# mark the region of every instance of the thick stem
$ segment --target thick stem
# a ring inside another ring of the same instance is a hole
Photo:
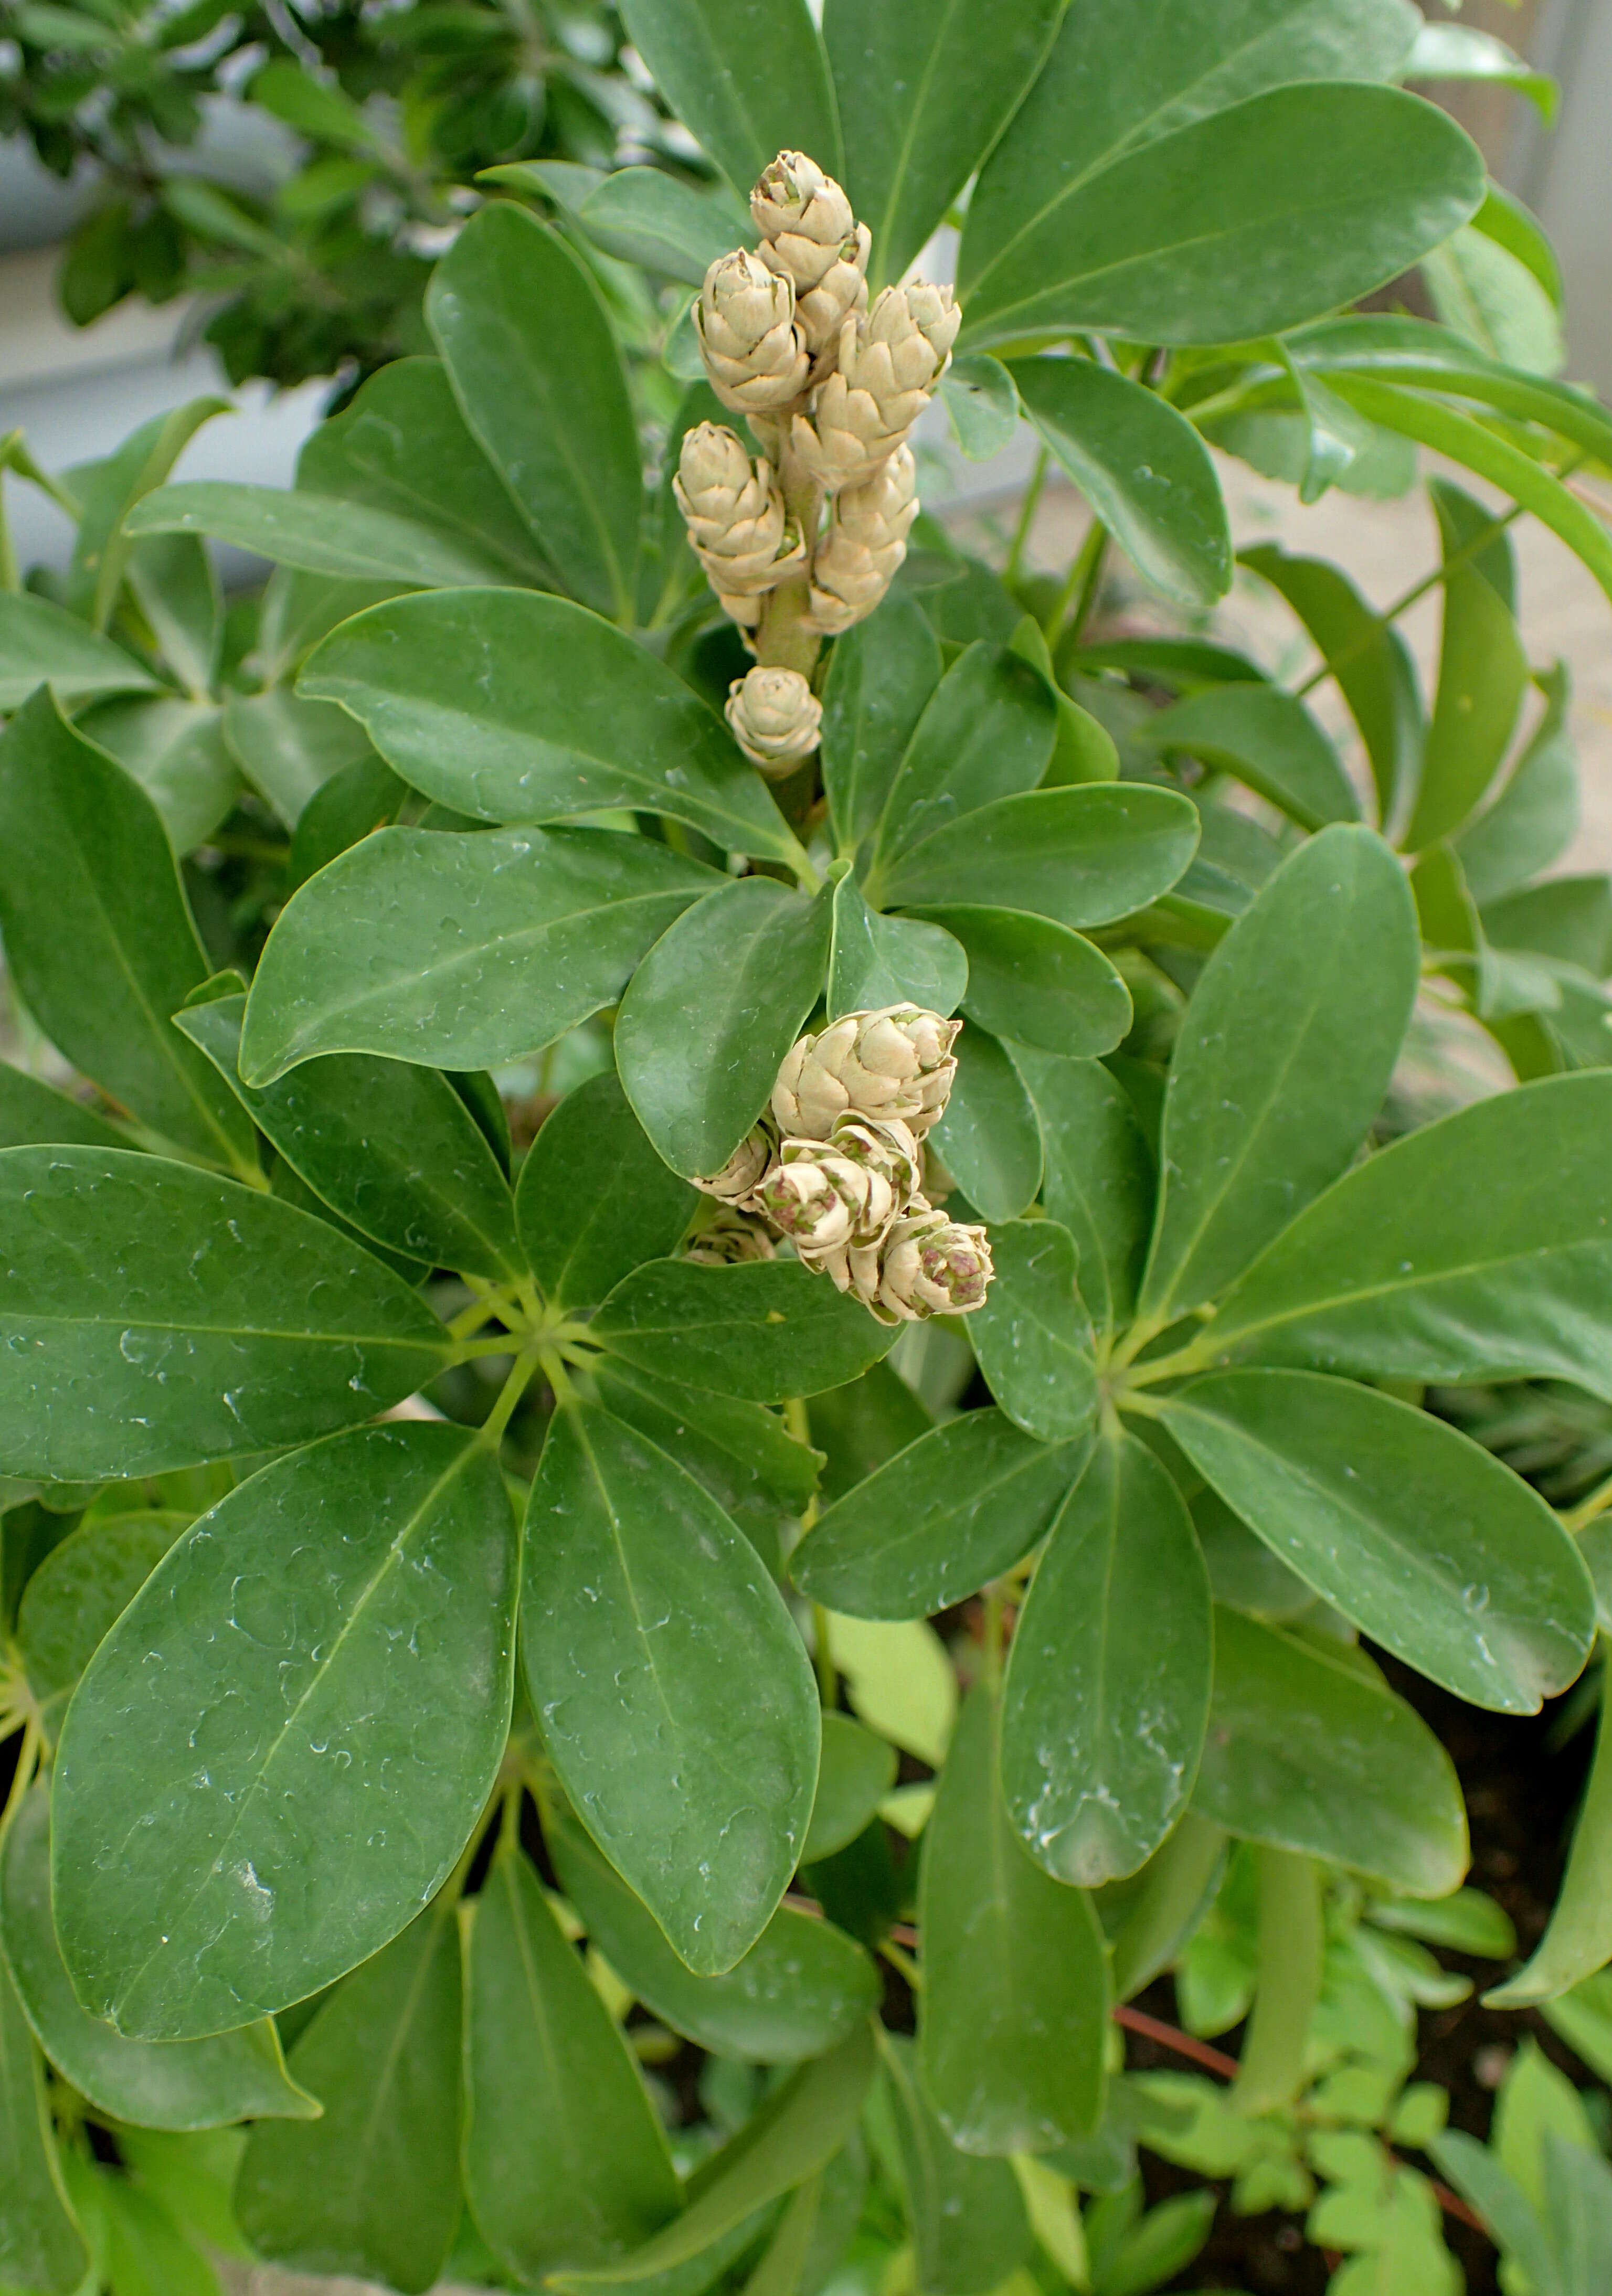
[[[1067,578],[1042,627],[1049,646],[1057,647],[1066,624],[1076,637],[1083,628],[1096,603],[1104,573],[1108,536],[1107,529],[1095,517],[1072,564]]]
[[[763,666],[794,668],[810,679],[817,666],[822,642],[819,635],[803,625],[810,610],[810,570],[792,576],[767,594],[754,641],[757,661]],[[823,492],[785,443],[780,449],[779,478],[788,520],[807,542],[808,570],[822,515]]]

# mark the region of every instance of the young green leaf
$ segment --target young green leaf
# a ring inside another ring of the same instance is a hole
[[[998,800],[933,833],[901,854],[865,890],[882,904],[918,907],[964,903],[1028,911],[1077,930],[1112,922],[1145,906],[1176,883],[1190,860],[1198,839],[1198,815],[1188,800],[1173,791],[1127,783],[1039,790]]]
[[[613,1357],[597,1357],[592,1367],[599,1398],[614,1415],[685,1465],[749,1538],[777,1577],[785,1526],[796,1522],[814,1495],[822,1454],[794,1439],[779,1415],[758,1404],[661,1380]]]
[[[1557,1998],[1612,1960],[1612,1727],[1608,1727],[1606,1677],[1604,1670],[1595,1751],[1587,1787],[1577,1816],[1566,1874],[1545,1933],[1527,1964],[1505,1982],[1485,1996],[1485,2005],[1510,2009]]]
[[[176,1025],[207,1054],[280,1154],[318,1196],[366,1236],[412,1259],[502,1282],[524,1272],[509,1185],[484,1136],[453,1086],[437,1071],[414,1063],[341,1054],[305,1062],[266,1087],[255,1088],[242,1081],[238,1069],[245,996],[232,996],[187,1008],[176,1016]]]
[[[187,856],[213,833],[232,810],[240,793],[240,772],[226,740],[224,713],[209,701],[136,694],[94,703],[77,718],[78,730],[112,755],[143,789],[155,808],[176,856]]]
[[[0,1062],[0,1146],[8,1148],[31,1145],[75,1144],[103,1149],[126,1149],[136,1144],[80,1102],[20,1069]]]
[[[329,779],[358,764],[379,763],[364,731],[344,712],[326,703],[304,699],[278,685],[254,695],[230,693],[224,708],[225,737],[237,767],[289,830],[294,831],[312,800]]]
[[[47,2106],[40,2058],[4,1962],[0,1960],[0,2272],[26,2296],[68,2296],[81,2287],[89,2259],[67,2200]]]
[[[942,649],[932,625],[916,599],[898,589],[891,592],[875,612],[835,643],[824,693],[820,768],[839,854],[850,857],[878,822],[903,756],[942,674]]]
[[[1077,1291],[1077,1253],[1070,1233],[1050,1219],[1013,1220],[992,1228],[991,1238],[995,1273],[984,1303],[968,1320],[969,1337],[993,1397],[1014,1423],[1045,1444],[1073,1440],[1085,1435],[1097,1416],[1098,1399],[1090,1321]]]
[[[828,898],[810,899],[767,877],[754,876],[729,883],[669,928],[638,968],[622,1003],[615,1033],[617,1064],[629,1099],[649,1139],[673,1170],[688,1177],[718,1173],[768,1103],[779,1066],[821,993],[830,946],[834,910]]]
[[[896,1751],[845,1714],[826,1710],[822,1719],[822,1741],[818,1787],[802,1862],[810,1863],[832,1856],[852,1842],[876,1815],[879,1805],[895,1784],[897,1770]]]
[[[887,1354],[896,1335],[821,1276],[786,1260],[716,1268],[673,1259],[648,1263],[619,1284],[591,1323],[591,1335],[630,1364],[663,1379],[772,1405],[841,1385]]]
[[[128,774],[70,726],[44,691],[17,714],[0,740],[0,911],[9,968],[31,1013],[61,1052],[144,1121],[191,1153],[243,1170],[254,1164],[251,1124],[204,1058],[175,1030],[169,1017],[210,970],[196,935],[167,838],[154,808]]]
[[[50,1893],[50,1797],[41,1785],[20,1807],[5,1838],[0,1882],[0,1942],[26,2016],[51,2063],[100,2112],[147,2128],[185,2130],[213,2128],[249,2119],[312,2120],[318,2116],[318,2103],[288,2077],[273,2023],[267,2020],[208,2039],[157,2044],[125,2038],[79,2005],[60,1954],[52,1917]]]
[[[1085,1460],[1086,1443],[1038,1443],[995,1410],[970,1411],[919,1438],[827,1509],[791,1558],[791,1577],[810,1599],[856,1618],[917,1620],[967,1598],[1022,1559],[1043,1535]]]
[[[420,2292],[434,2285],[446,2261],[460,2211],[461,1976],[458,1931],[452,1905],[440,1900],[354,1973],[323,2004],[291,2053],[294,2075],[321,2098],[325,2114],[313,2124],[263,2123],[253,2130],[242,2161],[234,2194],[236,2215],[258,2254],[308,2272],[381,2277],[393,2290]]]
[[[804,0],[770,0],[762,12],[741,0],[626,0],[621,17],[629,37],[679,119],[688,127],[742,197],[781,149],[802,149],[833,176],[843,174],[838,119],[823,47]]]
[[[1135,1876],[1118,1887],[1123,1893],[1117,1920],[1110,1930],[1113,1988],[1117,2000],[1130,2000],[1179,1959],[1217,1894],[1225,1872],[1227,1838],[1223,1831],[1189,1808]]]
[[[1561,857],[1577,833],[1580,818],[1580,781],[1577,752],[1567,724],[1573,682],[1565,661],[1538,679],[1547,706],[1516,768],[1493,805],[1462,830],[1452,844],[1474,900],[1485,905],[1512,893]]]
[[[967,962],[966,988],[960,1001],[967,1018],[997,1036],[1071,1058],[1095,1059],[1115,1048],[1131,1027],[1132,1009],[1129,990],[1106,955],[1087,939],[1047,918],[999,907],[958,904],[925,911],[960,944]]]
[[[172,536],[207,537],[308,573],[383,584],[391,590],[415,586],[431,588],[500,582],[507,577],[503,559],[496,553],[397,512],[360,504],[340,504],[318,493],[224,480],[193,480],[166,485],[149,495],[129,515],[126,531],[134,537]]]
[[[550,822],[621,807],[657,812],[687,822],[725,847],[787,861],[797,849],[772,800],[720,719],[681,679],[611,624],[572,602],[533,591],[470,589],[435,591],[391,600],[343,623],[313,653],[298,681],[301,694],[340,703],[363,724],[378,750],[408,782],[441,804],[489,822]]]
[[[1370,1389],[1302,1372],[1251,1370],[1220,1373],[1175,1391],[1163,1404],[1164,1426],[1226,1502],[1301,1578],[1386,1648],[1469,1702],[1501,1711],[1532,1712],[1578,1677],[1595,1636],[1593,1588],[1571,1538],[1539,1496],[1493,1456],[1435,1417]]]
[[[999,1039],[977,1028],[966,1030],[956,1044],[957,1071],[944,1115],[933,1129],[933,1146],[978,1214],[990,1222],[1015,1221],[1026,1210],[1040,1187],[1043,1164],[1042,1141],[1035,1107],[1008,1049]]]
[[[517,2282],[536,2285],[553,2269],[602,2264],[643,2243],[679,2210],[679,2194],[662,2130],[637,2068],[576,1953],[559,1931],[536,1873],[514,1842],[500,1846],[475,1902],[465,2001],[467,2108],[464,2154],[466,2200],[480,2232]]]
[[[1230,683],[1202,690],[1153,717],[1141,734],[1149,749],[1185,750],[1213,768],[1237,777],[1307,830],[1360,819],[1360,803],[1333,743],[1301,701],[1273,685]]]
[[[892,1623],[827,1614],[827,1640],[830,1655],[862,1720],[880,1735],[935,1769],[943,1763],[955,1720],[958,1703],[957,1677],[947,1648],[933,1628],[919,1620]]]
[[[1425,747],[1421,777],[1403,842],[1413,851],[1422,851],[1460,828],[1480,804],[1507,753],[1528,683],[1527,657],[1509,598],[1482,562],[1470,559],[1476,531],[1487,522],[1487,513],[1454,488],[1435,485],[1433,489],[1444,547],[1443,624],[1437,693]]]
[[[711,266],[752,234],[750,219],[741,208],[720,190],[700,189],[654,167],[631,165],[608,173],[575,210],[576,221],[595,244],[611,255],[687,285],[700,287]]]
[[[1207,1734],[1192,1803],[1197,1811],[1237,1835],[1345,1865],[1418,1898],[1446,1896],[1462,1879],[1468,1854],[1465,1815],[1453,1766],[1430,1729],[1347,1650],[1271,1628],[1217,1605],[1214,1621],[1214,1676]]]
[[[818,1758],[818,1707],[809,1661],[791,1618],[756,1553],[687,1471],[596,1406],[574,1406],[552,1424],[531,1495],[522,1619],[526,1678],[549,1752],[574,1807],[602,1849],[642,1897],[689,1968],[707,1976],[731,1969],[764,1930],[796,1865],[809,1821]]]
[[[301,1999],[377,1951],[443,1882],[483,1805],[505,1745],[513,1686],[516,1538],[496,1456],[462,1430],[415,1422],[361,1429],[264,1467],[194,1525],[102,1644],[70,1710],[54,1767],[53,1903],[64,1956],[84,2005],[132,2036],[177,2040],[225,2030]]]
[[[241,1075],[260,1087],[317,1053],[361,1051],[456,1069],[482,1069],[543,1046],[618,998],[641,958],[682,910],[725,881],[656,842],[602,830],[522,830],[464,834],[394,826],[368,835],[302,886],[277,919],[255,976],[242,1036]]]
[[[1054,1880],[1032,1860],[1004,1805],[998,1776],[1001,1725],[998,1699],[981,1684],[964,1703],[925,1838],[919,1911],[924,1977],[917,2066],[923,2087],[954,2144],[971,2153],[994,2155],[1044,2152],[1090,2135],[1101,2115],[1109,2002],[1106,1950],[1089,1897]]]
[[[635,1997],[667,2025],[709,2051],[775,2064],[818,2056],[850,2035],[875,2009],[878,1988],[874,1965],[862,1949],[831,1923],[784,1905],[774,1914],[753,1946],[728,1972],[698,1976],[679,1957],[651,1913],[600,1854],[581,1827],[565,1813],[552,1813],[544,1834],[563,1886],[592,1942]]]
[[[16,712],[48,680],[62,704],[69,707],[97,694],[152,691],[160,683],[151,671],[120,645],[92,630],[86,622],[47,599],[21,592],[0,594],[0,712]]]
[[[1142,1442],[1126,1436],[1100,1440],[1055,1523],[1014,1635],[1003,1702],[1001,1775],[1007,1806],[1032,1856],[1058,1882],[1091,1888],[1139,1871],[1178,1822],[1197,1772],[1211,1691],[1212,1628],[1209,1584],[1188,1515],[1171,1477]]]
[[[886,916],[868,907],[853,876],[847,874],[835,886],[833,897],[833,930],[826,1002],[830,1021],[849,1013],[909,1003],[947,1016],[956,1010],[968,981],[968,962],[958,941],[939,924],[901,916]]]
[[[1153,1215],[1154,1181],[1151,1154],[1128,1095],[1106,1069],[1095,1061],[1055,1058],[1020,1047],[1015,1057],[1038,1111],[1046,1152],[1041,1198],[1048,1216],[1068,1228],[1076,1243],[1081,1294],[1099,1329],[1107,1332],[1131,1316]]]
[[[492,201],[471,218],[435,270],[425,295],[425,313],[468,430],[506,485],[547,558],[578,599],[601,613],[628,621],[633,608],[643,485],[637,437],[621,356],[598,291],[586,269],[557,234],[511,201]]]
[[[1193,425],[1155,392],[1094,360],[1039,357],[1016,361],[1012,370],[1024,407],[1053,455],[1147,583],[1176,603],[1194,610],[1212,605],[1230,588],[1234,562],[1226,509],[1209,451]]]
[[[657,1156],[613,1074],[591,1078],[573,1090],[546,1120],[522,1167],[516,1195],[516,1218],[522,1246],[541,1289],[552,1304],[568,1308],[596,1305],[637,1266],[674,1251],[699,1204],[699,1195]]]
[[[17,1611],[17,1644],[34,1698],[45,1709],[71,1692],[100,1643],[192,1519],[186,1512],[152,1511],[91,1518],[55,1546],[29,1577]]]
[[[878,2038],[883,2077],[877,2095],[894,2127],[921,2287],[927,2296],[986,2296],[1032,2255],[1034,2242],[1016,2178],[1008,2161],[972,2155],[954,2146],[918,2084],[912,2042],[881,2029]]]
[[[1333,826],[1307,841],[1283,865],[1212,956],[1189,1006],[1172,1062],[1166,1098],[1161,1200],[1138,1314],[1156,1328],[1213,1298],[1348,1163],[1381,1104],[1407,1026],[1419,972],[1419,939],[1403,873],[1379,839],[1361,827]]]
[[[1056,742],[1057,714],[1052,690],[1036,669],[1008,649],[980,643],[969,645],[947,671],[924,709],[892,780],[874,839],[870,869],[876,873],[897,854],[995,800],[1035,790],[1043,779]]]

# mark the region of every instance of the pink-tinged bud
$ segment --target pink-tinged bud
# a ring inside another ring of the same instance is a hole
[[[962,1024],[909,1004],[845,1016],[817,1035],[801,1038],[782,1062],[771,1107],[782,1135],[827,1140],[842,1116],[900,1120],[919,1138],[943,1112],[957,1068],[950,1048]]]

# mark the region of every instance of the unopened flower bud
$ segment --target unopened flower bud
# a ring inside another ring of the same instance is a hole
[[[835,499],[833,522],[813,555],[810,596],[811,626],[825,636],[838,636],[870,613],[882,599],[906,554],[908,533],[917,514],[916,460],[909,447],[903,445],[868,480],[843,490]]]
[[[781,779],[818,747],[823,708],[802,674],[788,668],[758,666],[731,685],[726,709],[727,720],[742,750],[764,774]]]
[[[778,1161],[756,1195],[759,1207],[794,1243],[807,1266],[828,1266],[849,1247],[876,1246],[909,1201],[918,1177],[919,1150],[910,1129],[898,1121],[877,1125],[847,1118],[837,1123],[827,1143],[807,1138],[785,1140]]]
[[[943,1112],[957,1068],[950,1051],[961,1024],[910,1004],[847,1015],[817,1035],[801,1037],[782,1063],[773,1094],[772,1112],[785,1136],[828,1140],[838,1119],[851,1113],[863,1119],[900,1119],[919,1138]]]
[[[704,1266],[733,1266],[776,1259],[775,1244],[761,1221],[730,1207],[724,1207],[699,1234],[690,1240],[682,1255],[685,1260]]]
[[[812,160],[796,152],[784,152],[763,174],[751,194],[752,214],[762,236],[759,257],[771,269],[789,278],[795,289],[795,317],[816,363],[814,373],[827,370],[845,318],[867,308],[866,269],[870,246],[869,230],[855,221],[847,195]]]
[[[950,1222],[943,1212],[924,1206],[896,1223],[879,1249],[876,1293],[868,1304],[879,1319],[887,1323],[921,1319],[937,1314],[968,1314],[983,1305],[994,1271],[985,1227]]]
[[[840,331],[836,371],[827,376],[818,394],[810,419],[797,414],[791,427],[791,447],[804,467],[831,493],[868,478],[902,443],[947,365],[961,318],[950,288],[917,283],[884,289],[868,312],[847,318]]]
[[[715,261],[708,270],[695,313],[695,323],[711,384],[723,403],[741,412],[784,406],[801,396],[809,380],[810,357],[795,318],[794,285],[787,276],[777,274],[749,251],[741,250]]]
[[[735,432],[724,426],[703,422],[684,435],[673,490],[693,546],[713,589],[723,599],[761,595],[804,562],[804,542],[789,527],[777,475],[764,459],[751,460]]]
[[[753,1128],[717,1174],[695,1179],[693,1184],[703,1193],[725,1203],[745,1210],[775,1159],[777,1146],[777,1131],[765,1115]]]

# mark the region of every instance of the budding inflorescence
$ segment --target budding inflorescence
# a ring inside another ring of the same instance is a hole
[[[871,241],[842,188],[804,153],[784,151],[759,179],[750,201],[761,244],[722,257],[708,269],[695,317],[708,376],[722,404],[744,415],[764,452],[753,459],[733,430],[703,422],[685,435],[674,488],[693,545],[713,589],[763,669],[733,684],[727,717],[741,748],[766,775],[789,775],[817,748],[821,716],[810,677],[822,638],[839,636],[875,610],[901,562],[918,506],[909,433],[948,365],[960,318],[949,288],[917,282],[884,288],[869,307],[866,274]]]
[[[943,1112],[958,1066],[951,1050],[961,1024],[909,1004],[849,1014],[795,1044],[780,1067],[769,1109],[720,1173],[695,1184],[722,1204],[724,1223],[744,1224],[761,1240],[769,1226],[788,1239],[802,1266],[822,1272],[886,1324],[971,1311],[983,1304],[993,1272],[985,1229],[951,1221],[925,1197],[925,1135]],[[754,1250],[723,1250],[723,1259],[769,1256],[770,1242]],[[695,1244],[690,1256],[716,1257]]]

